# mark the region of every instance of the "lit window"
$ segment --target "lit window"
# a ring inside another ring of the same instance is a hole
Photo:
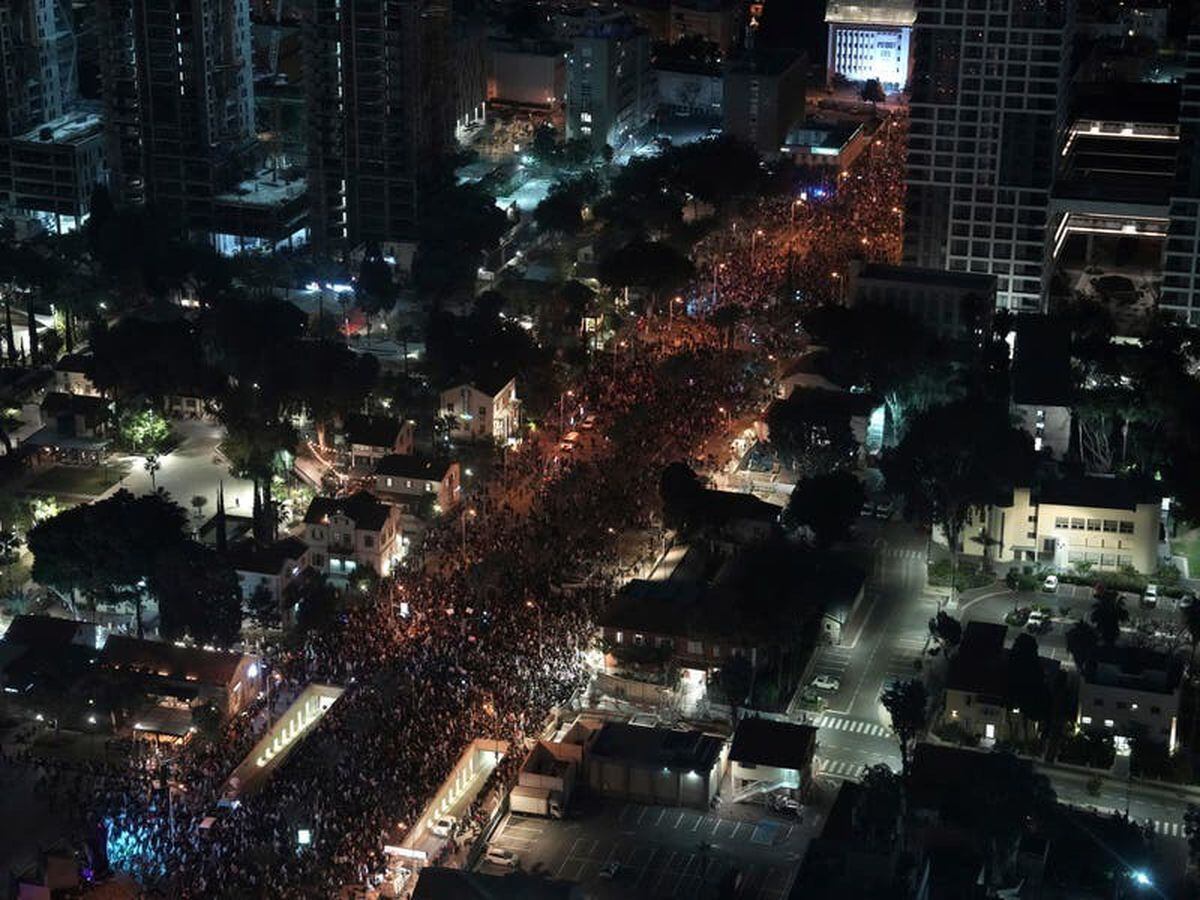
[[[1081,719],[1081,724],[1088,725],[1092,724],[1093,719],[1089,716],[1082,716]]]
[[[1110,728],[1114,727],[1114,720],[1110,719],[1105,719],[1104,722],[1105,727]]]
[[[580,115],[581,122],[590,124],[592,121],[592,116],[590,112],[582,112]]]

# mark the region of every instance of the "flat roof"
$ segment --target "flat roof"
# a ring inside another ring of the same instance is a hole
[[[912,26],[916,18],[915,3],[911,0],[874,0],[874,2],[841,2],[841,0],[827,0],[825,22],[831,24],[876,25],[893,27]]]
[[[1112,82],[1074,84],[1072,88],[1074,94],[1070,103],[1072,119],[1120,121],[1161,124],[1176,124],[1179,119],[1180,85],[1172,82],[1122,82],[1117,90]]]
[[[1040,504],[1087,507],[1097,509],[1135,511],[1140,504],[1159,504],[1162,495],[1153,482],[1147,479],[1131,478],[1112,475],[1069,475],[1040,482],[1035,500]]]
[[[146,640],[120,635],[109,636],[102,654],[102,663],[109,668],[129,669],[163,677],[178,678],[202,684],[225,686],[229,684],[246,655],[240,653],[205,649],[158,641]]]
[[[213,200],[220,203],[253,206],[274,206],[303,196],[307,190],[307,181],[302,177],[288,178],[273,170],[263,168],[251,177],[240,182],[230,190],[216,195]]]
[[[859,268],[855,277],[862,280],[885,281],[924,285],[928,284],[952,286],[966,290],[976,290],[988,293],[994,292],[996,285],[996,276],[976,273],[953,271],[912,266],[892,265],[877,263],[866,263]]]
[[[453,463],[446,459],[437,459],[418,454],[403,455],[397,454],[389,454],[381,459],[377,464],[374,471],[375,475],[422,479],[430,481],[441,481]]]
[[[17,141],[40,144],[53,143],[77,143],[97,137],[102,132],[102,118],[99,113],[88,111],[73,111],[35,127],[16,138]]]
[[[746,717],[737,724],[729,757],[733,761],[801,771],[810,764],[815,750],[817,729],[813,726],[756,717]]]
[[[679,731],[661,728],[651,728],[623,723],[608,722],[601,728],[591,747],[591,755],[649,766],[706,773],[712,769],[720,756],[723,741],[718,737],[698,731]]]

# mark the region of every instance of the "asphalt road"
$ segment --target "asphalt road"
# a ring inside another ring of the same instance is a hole
[[[825,674],[840,679],[839,690],[826,694],[828,709],[819,716],[792,710],[794,719],[811,721],[819,727],[817,755],[822,779],[857,779],[865,766],[884,763],[898,771],[900,764],[899,751],[878,696],[886,684],[895,679],[914,677],[918,671],[914,664],[926,647],[929,619],[938,611],[939,595],[925,586],[925,538],[899,522],[878,526],[865,523],[860,528],[861,539],[876,546],[876,564],[867,589],[872,609],[856,642],[846,647],[821,647],[816,654],[811,675]],[[1123,812],[1153,828],[1161,848],[1182,867],[1185,862],[1182,817],[1188,803],[1200,800],[1184,791],[1105,777],[1097,795],[1087,791],[1091,774],[1042,765],[1061,801],[1074,805]],[[1017,606],[1041,603],[1052,607],[1057,618],[1050,632],[1037,636],[1042,653],[1066,660],[1064,634],[1071,621],[1060,616],[1059,607],[1067,607],[1068,617],[1084,617],[1091,604],[1091,588],[1063,584],[1055,595],[1032,592],[1016,595]],[[1014,594],[1003,588],[963,604],[959,613],[963,621],[1002,621],[1014,604]],[[1178,621],[1178,612],[1168,600],[1154,610],[1140,610],[1135,597],[1126,598],[1133,620],[1144,617],[1166,627]],[[1010,628],[1010,641],[1020,629]]]

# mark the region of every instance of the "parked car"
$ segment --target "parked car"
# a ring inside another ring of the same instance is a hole
[[[435,836],[444,838],[450,836],[456,824],[456,818],[449,816],[445,816],[437,818],[430,830]]]
[[[594,414],[589,414],[584,418],[579,427],[582,430],[592,430],[595,426],[596,418]]]
[[[1029,616],[1025,626],[1027,630],[1034,634],[1038,634],[1046,632],[1050,630],[1052,625],[1050,618],[1046,613],[1041,610],[1034,610]]]
[[[820,691],[828,691],[832,692],[840,689],[840,680],[829,675],[821,674],[812,679],[810,686]]]
[[[875,503],[874,514],[876,518],[887,520],[893,516],[895,509],[893,500],[889,498],[885,498]]]
[[[1042,590],[1049,593],[1056,593],[1059,586],[1059,578],[1055,575],[1048,575],[1044,580]]]
[[[490,846],[486,849],[484,857],[485,861],[491,864],[505,868],[514,869],[518,867],[519,863],[519,858],[514,851],[504,848],[494,846]]]
[[[1158,585],[1153,583],[1147,585],[1141,597],[1141,606],[1148,608],[1153,608],[1157,606],[1158,600]]]
[[[1189,609],[1196,601],[1196,595],[1191,592],[1186,592],[1178,599],[1178,609]]]
[[[610,880],[615,879],[620,870],[620,863],[616,861],[610,861],[603,865],[599,871],[598,876],[603,879]]]

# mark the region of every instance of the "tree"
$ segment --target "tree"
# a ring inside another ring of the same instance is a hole
[[[840,392],[815,388],[795,390],[786,400],[773,403],[768,410],[766,419],[770,445],[786,464],[808,478],[829,473],[851,465],[858,453],[858,445],[850,426],[851,411],[847,404],[851,397]]]
[[[338,593],[322,575],[311,575],[295,580],[285,590],[285,600],[289,607],[298,607],[296,622],[297,626],[302,633],[317,632],[327,632],[335,623],[339,605]]]
[[[861,789],[859,796],[855,821],[859,832],[857,836],[867,848],[887,848],[893,845],[900,827],[900,817],[902,809],[902,780],[885,764],[876,764],[865,769],[860,781]]]
[[[1196,672],[1196,664],[1197,650],[1200,645],[1200,604],[1194,599],[1189,605],[1181,607],[1180,614],[1187,633],[1191,651],[1190,671]],[[1200,716],[1193,714],[1191,718],[1190,735],[1188,746],[1194,751],[1196,744],[1196,738],[1197,730],[1200,725]]]
[[[432,196],[422,215],[417,253],[413,265],[413,278],[418,287],[439,298],[467,289],[474,284],[484,251],[495,247],[509,225],[505,214],[496,206],[493,198],[478,184],[451,184],[441,188]]]
[[[534,218],[540,229],[570,235],[578,233],[583,224],[583,208],[587,203],[595,198],[599,190],[599,183],[594,175],[589,174],[556,183],[535,209]]]
[[[282,620],[279,600],[273,596],[269,588],[260,583],[255,590],[246,601],[246,610],[248,615],[257,626],[262,629],[271,629],[279,627]]]
[[[1100,640],[1097,630],[1089,623],[1081,620],[1075,623],[1065,634],[1066,646],[1074,661],[1077,669],[1081,670],[1094,659]]]
[[[939,649],[947,656],[951,655],[957,648],[961,642],[963,633],[963,627],[959,621],[940,609],[935,616],[929,620],[928,627],[931,639],[937,643]]]
[[[241,592],[236,574],[227,561],[214,550],[192,541],[183,541],[158,557],[150,578],[150,585],[159,602],[161,633],[170,641],[189,636],[198,643],[229,647],[239,638],[241,625]]]
[[[865,81],[860,92],[861,99],[867,102],[874,104],[880,102],[886,102],[886,94],[878,78],[872,78]]]
[[[738,653],[728,659],[718,672],[718,678],[721,689],[731,708],[731,719],[735,724],[738,719],[738,710],[746,702],[752,687],[754,673],[752,663],[745,655]]]
[[[1121,625],[1129,620],[1129,612],[1123,599],[1118,592],[1110,588],[1100,587],[1094,594],[1093,603],[1089,613],[1089,620],[1095,627],[1102,642],[1108,646],[1113,646],[1119,637]]]
[[[82,591],[93,606],[102,599],[112,602],[128,600],[134,603],[139,636],[142,626],[143,583],[160,557],[185,540],[183,531],[187,517],[183,509],[162,494],[154,493],[135,498],[130,492],[122,490],[103,500],[69,509],[36,525],[28,535],[29,548],[34,555],[33,578],[40,583],[68,592]]]
[[[1184,814],[1184,829],[1188,844],[1189,856],[1193,864],[1200,862],[1200,806],[1189,803]]]
[[[650,291],[654,307],[662,294],[672,294],[683,288],[694,277],[694,267],[689,259],[665,243],[640,239],[635,239],[621,248],[608,254],[600,259],[598,267],[599,280],[611,288],[641,287]]]
[[[220,711],[214,703],[210,702],[201,706],[193,708],[191,718],[197,733],[204,741],[211,743],[215,742],[219,739],[222,720]]]
[[[152,408],[144,408],[139,410],[127,409],[120,415],[118,428],[122,438],[129,450],[138,455],[160,454],[166,450],[171,437],[171,427],[167,420]]]
[[[1010,424],[1007,407],[980,402],[974,398],[965,399],[934,407],[916,416],[900,444],[883,455],[882,467],[889,489],[903,494],[906,516],[927,526],[940,525],[946,537],[956,578],[961,536],[973,512],[992,502],[996,496],[1032,470],[1033,452],[1031,437]]]
[[[1051,702],[1050,691],[1045,679],[1045,674],[1039,655],[1037,642],[1030,634],[1022,633],[1017,636],[1008,654],[1008,711],[1020,710],[1023,726],[1026,730],[1029,720],[1044,724],[1049,718]],[[1027,729],[1024,738],[1028,740]]]
[[[901,681],[894,681],[883,690],[880,701],[891,717],[892,729],[896,736],[900,747],[903,779],[907,782],[910,773],[911,753],[918,737],[927,728],[929,699],[925,685],[918,678]]]
[[[356,302],[366,316],[368,337],[370,332],[370,322],[373,317],[389,312],[394,306],[397,298],[397,290],[392,278],[391,267],[384,257],[377,243],[368,242],[360,268],[355,293]]]
[[[682,532],[688,531],[696,525],[696,519],[704,489],[703,482],[687,464],[682,462],[674,462],[665,467],[660,479],[660,498],[662,502],[664,526]]]
[[[835,542],[848,538],[852,526],[860,514],[865,498],[865,492],[859,479],[851,472],[843,470],[804,479],[797,483],[790,496],[784,515],[785,522],[791,527],[807,527],[813,530],[818,547],[825,549]]]

